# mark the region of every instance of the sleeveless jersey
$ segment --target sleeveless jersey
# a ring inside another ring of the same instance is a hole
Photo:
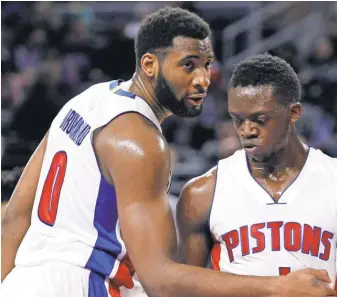
[[[326,269],[334,283],[336,276],[337,207],[337,159],[332,158],[313,148],[310,148],[305,165],[296,179],[282,195],[276,204],[270,196],[253,178],[248,169],[245,151],[240,149],[230,157],[219,162],[217,170],[217,178],[210,218],[210,229],[215,242],[212,252],[212,260],[213,268],[219,270],[236,274],[247,275],[268,276],[285,275],[290,272],[308,267],[319,269]]]
[[[61,110],[52,123],[49,133],[47,145],[31,217],[31,225],[18,251],[15,264],[21,266],[35,266],[50,262],[61,261],[85,268],[105,277],[117,279],[120,273],[123,285],[129,289],[140,284],[127,256],[124,243],[121,237],[117,209],[115,189],[105,179],[100,171],[93,148],[92,140],[93,132],[98,128],[107,124],[115,118],[125,113],[133,112],[138,113],[150,120],[161,132],[161,128],[157,118],[147,103],[127,90],[132,81],[122,83],[116,80],[111,82],[94,85],[68,102]]]

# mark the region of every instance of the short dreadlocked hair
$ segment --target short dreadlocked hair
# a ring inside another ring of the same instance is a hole
[[[285,60],[267,53],[250,56],[235,66],[231,79],[229,83],[229,88],[253,86],[271,86],[273,89],[273,94],[280,104],[286,106],[292,103],[299,102],[301,95],[301,86],[298,78],[294,70]]]
[[[137,67],[140,66],[140,62],[143,55],[148,52],[153,53],[158,50],[172,46],[173,39],[178,36],[189,37],[202,40],[211,36],[211,30],[208,24],[201,18],[197,15],[184,9],[178,8],[167,7],[157,11],[157,12],[151,14],[145,18],[140,27],[135,40],[135,51]]]

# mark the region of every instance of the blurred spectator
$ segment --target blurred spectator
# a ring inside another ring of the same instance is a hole
[[[296,124],[296,128],[298,132],[306,143],[311,146],[320,148],[329,155],[337,157],[337,137],[334,133],[335,122],[333,118],[327,114],[320,108],[307,103],[303,103],[303,112],[300,118]]]
[[[13,71],[12,61],[12,52],[11,45],[13,37],[13,35],[9,27],[4,26],[2,27],[1,42],[1,73],[4,74]]]
[[[328,17],[326,25],[327,35],[329,38],[333,46],[333,52],[334,50],[333,56],[336,62],[337,58],[337,11],[334,13],[333,13]]]
[[[15,65],[18,71],[23,71],[28,68],[35,67],[45,58],[47,53],[46,44],[46,32],[41,28],[35,28],[30,34],[26,43],[26,44],[20,46],[15,49],[14,54],[14,59]]]
[[[218,123],[216,132],[217,138],[214,140],[210,140],[205,143],[201,150],[201,152],[207,159],[212,166],[215,166],[218,160],[229,157],[231,155],[237,150],[241,148],[240,140],[237,135],[231,120],[226,120]]]
[[[38,141],[43,138],[51,122],[61,108],[74,94],[68,84],[63,81],[62,70],[62,65],[58,59],[45,62],[40,70],[36,80],[28,92],[26,100],[15,110],[14,119],[11,128],[18,133],[19,137],[26,141]]]
[[[318,40],[314,45],[313,50],[308,59],[308,62],[312,65],[321,65],[335,61],[336,57],[335,56],[335,50],[334,45],[331,40],[328,36],[324,36]]]
[[[145,16],[155,11],[156,7],[154,6],[152,2],[139,2],[137,3],[136,3],[133,9],[133,19],[130,20],[125,26],[123,30],[123,32],[124,36],[132,40],[135,38],[142,20]]]

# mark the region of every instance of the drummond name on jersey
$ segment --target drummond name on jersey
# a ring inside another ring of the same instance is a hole
[[[70,138],[75,144],[79,146],[83,141],[86,136],[87,136],[91,129],[90,125],[84,121],[83,117],[78,114],[75,110],[71,109],[70,109],[66,116],[63,120],[60,126],[60,127]]]

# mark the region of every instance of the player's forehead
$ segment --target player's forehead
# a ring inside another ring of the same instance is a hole
[[[173,45],[169,52],[169,57],[176,59],[182,59],[189,56],[198,56],[202,59],[207,59],[214,58],[214,54],[212,44],[210,38],[208,37],[202,40],[194,38],[188,37],[178,36],[173,39],[172,45]]]
[[[269,112],[277,109],[279,106],[273,94],[273,88],[270,86],[249,86],[243,87],[230,88],[228,92],[228,111],[233,114],[241,114],[264,113]]]

